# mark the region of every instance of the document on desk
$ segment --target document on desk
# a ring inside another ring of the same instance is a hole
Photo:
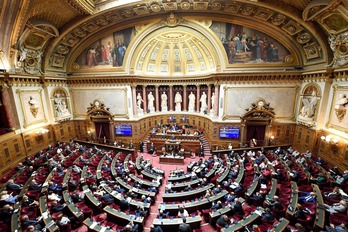
[[[106,231],[106,227],[102,227],[100,230],[100,232],[105,232]]]
[[[261,216],[262,212],[258,210],[255,210],[254,213],[259,214],[257,215]]]
[[[90,226],[89,228],[92,229],[96,228],[95,227],[98,223],[97,222],[93,222]]]

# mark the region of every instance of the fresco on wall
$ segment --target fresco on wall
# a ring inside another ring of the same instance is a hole
[[[229,23],[219,22],[213,22],[210,29],[213,30],[220,39],[224,47],[230,64],[246,64],[269,63],[284,63],[286,58],[290,53],[282,44],[275,39],[260,31],[243,26]]]
[[[134,28],[128,28],[123,30],[115,32],[96,41],[86,48],[78,57],[76,61],[80,68],[81,69],[109,68],[116,67],[122,67],[127,48],[134,36]]]

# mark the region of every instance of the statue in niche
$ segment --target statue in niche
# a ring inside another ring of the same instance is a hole
[[[65,96],[61,96],[61,95],[59,92],[54,95],[54,103],[56,112],[58,117],[61,117],[70,116],[70,113],[67,107],[66,97]]]
[[[141,97],[140,93],[138,93],[137,98],[137,108],[138,110],[142,110],[141,105],[143,101],[142,97]]]
[[[302,98],[302,103],[303,105],[300,111],[300,116],[304,118],[314,118],[316,110],[318,99],[316,95],[316,91],[313,90],[311,96]]]
[[[154,101],[155,99],[152,93],[153,92],[149,92],[148,97],[148,108],[150,111],[154,111]]]
[[[161,102],[162,110],[164,109],[162,108],[167,108],[167,102],[168,98],[166,92],[163,92],[161,96]]]
[[[214,110],[215,104],[215,99],[216,101],[215,97],[215,93],[213,91],[211,99],[211,109]]]
[[[207,101],[207,94],[206,96],[205,92],[203,92],[200,99],[201,105],[201,110],[202,112],[207,110],[207,104],[206,99]]]
[[[177,111],[181,111],[181,107],[182,97],[180,93],[178,92],[176,92],[175,99],[174,98],[175,106],[175,110]]]
[[[196,101],[195,93],[194,95],[192,91],[189,96],[189,103],[188,108],[189,106],[189,111],[194,111],[195,109],[195,99]]]

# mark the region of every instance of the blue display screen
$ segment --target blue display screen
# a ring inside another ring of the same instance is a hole
[[[223,126],[225,127],[220,127],[219,136],[220,138],[225,139],[238,139],[239,137],[240,131],[239,127],[227,126]]]
[[[115,125],[115,133],[116,135],[131,136],[132,134],[132,126],[129,124],[119,124]]]

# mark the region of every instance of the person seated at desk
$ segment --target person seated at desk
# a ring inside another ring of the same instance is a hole
[[[59,212],[63,211],[63,210],[66,206],[66,204],[65,203],[61,205],[58,204],[58,201],[55,200],[51,202],[50,212],[52,213]]]
[[[112,195],[107,193],[105,194],[101,197],[102,201],[106,203],[106,204],[114,202],[114,199]]]
[[[229,227],[229,226],[231,223],[231,221],[227,215],[221,215],[219,219],[216,222],[216,224],[220,226],[225,228]]]
[[[121,200],[120,200],[119,204],[121,212],[122,211],[124,211],[130,208],[130,205],[128,201],[124,199],[123,199]]]
[[[41,191],[42,187],[42,185],[37,183],[35,179],[33,179],[29,185],[29,190],[32,190]]]
[[[189,186],[185,187],[184,191],[186,191],[187,192],[192,190],[192,189],[191,185],[187,185]]]
[[[342,223],[338,225],[337,225],[330,223],[330,226],[327,226],[325,227],[327,232],[347,232],[348,230],[347,226],[347,222],[343,223]]]
[[[143,217],[147,216],[148,212],[148,211],[144,209],[144,206],[137,206],[137,209],[135,210],[135,214],[141,216],[139,217]]]
[[[339,201],[341,202],[335,203],[332,205],[324,204],[325,208],[325,210],[331,214],[338,213],[345,213],[347,209],[347,204],[345,200],[344,200]]]
[[[336,200],[340,200],[342,196],[340,192],[340,190],[337,186],[331,191],[333,192],[324,192],[323,195],[325,199]]]
[[[317,178],[311,177],[310,180],[315,182],[316,184],[320,186],[320,185],[325,184],[327,180],[326,179],[326,178],[323,174],[319,172]]]
[[[150,232],[163,232],[162,228],[160,226],[156,226],[156,227],[153,225],[151,225],[150,228]]]
[[[189,214],[187,210],[182,207],[184,206],[179,206],[178,215],[180,217],[189,217]]]
[[[21,224],[20,222],[21,227],[25,229],[26,228],[28,228],[30,226],[34,226],[35,228],[35,230],[40,230],[38,231],[42,230],[41,222],[42,218],[43,217],[39,217],[37,221],[37,219],[30,219],[28,215],[23,215],[21,219]]]
[[[138,232],[139,230],[139,224],[134,224],[133,221],[131,221],[124,227],[123,231],[126,232]]]
[[[298,191],[298,193],[302,193],[302,196],[298,197],[298,201],[301,205],[302,204],[306,202],[314,203],[315,205],[316,201],[316,193],[314,192],[310,192]]]
[[[81,194],[76,190],[73,190],[75,191],[71,194],[71,198],[74,203],[80,202],[84,201],[84,194],[82,191]]]
[[[213,202],[212,203],[211,209],[215,211],[222,208],[222,202],[220,201],[215,202],[217,203]]]
[[[0,211],[1,220],[5,223],[11,223],[11,219],[13,214],[13,210],[14,211],[12,206],[8,204],[5,204]]]
[[[23,195],[22,200],[22,207],[35,207],[39,206],[39,202],[30,198],[26,195]]]
[[[159,219],[162,219],[167,218],[167,217],[169,213],[170,212],[165,213],[164,210],[160,210],[158,216]]]
[[[22,185],[18,184],[15,183],[13,179],[10,179],[8,182],[7,187],[6,185],[8,191],[9,190],[18,190],[22,189]]]
[[[7,191],[2,191],[1,194],[1,201],[4,202],[10,203],[14,204],[17,201],[18,195],[13,196],[12,194],[14,193],[10,192],[12,193],[8,193]]]
[[[261,218],[263,221],[270,222],[274,221],[275,218],[270,208],[266,208],[264,212],[261,214]]]

